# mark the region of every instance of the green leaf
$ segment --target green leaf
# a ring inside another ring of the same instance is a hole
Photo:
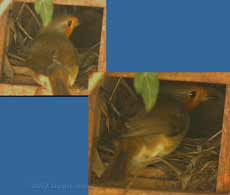
[[[40,16],[42,20],[44,26],[47,26],[50,22],[52,20],[53,12],[53,0],[36,0],[34,6],[35,10]]]
[[[134,79],[134,86],[137,93],[138,94],[142,96],[145,106],[146,111],[149,112],[154,106],[156,102],[158,96],[159,88],[159,81],[157,75],[157,73],[146,73],[142,72],[144,73],[137,73]]]

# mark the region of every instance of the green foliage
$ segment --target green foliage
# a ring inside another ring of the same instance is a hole
[[[134,85],[136,92],[142,96],[145,106],[146,111],[149,112],[154,106],[156,102],[159,90],[159,81],[156,73],[148,73],[144,72],[142,73],[137,73],[134,79]]]
[[[35,10],[40,16],[42,20],[44,26],[47,26],[52,19],[53,13],[53,0],[36,0],[34,6]]]

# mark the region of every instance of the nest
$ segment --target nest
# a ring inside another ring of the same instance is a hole
[[[26,70],[25,60],[26,56],[26,51],[31,42],[39,33],[42,26],[41,22],[39,17],[34,10],[33,4],[23,3],[14,3],[9,13],[8,27],[8,31],[6,41],[6,51],[4,67],[4,73],[3,78],[5,82],[23,84],[36,84],[33,80],[28,70]],[[71,14],[76,16],[80,19],[81,25],[72,33],[71,40],[74,44],[78,50],[80,54],[80,71],[78,77],[76,81],[76,88],[81,89],[86,89],[88,86],[88,74],[92,72],[97,71],[100,43],[100,39],[102,23],[102,18],[103,10],[99,8],[95,8],[75,6],[67,6],[55,5],[54,10],[55,15]]]
[[[134,105],[133,103],[139,98],[134,91],[131,79],[118,79],[106,78],[104,83],[99,91],[98,105],[99,109],[98,126],[98,130],[96,133],[96,148],[93,155],[93,164],[92,185],[113,186],[127,188],[152,189],[157,190],[176,190],[196,192],[200,191],[205,192],[215,192],[216,186],[220,145],[221,132],[220,129],[216,129],[215,133],[211,132],[208,136],[198,137],[197,138],[186,136],[178,148],[172,153],[160,160],[154,162],[144,169],[139,172],[135,175],[130,175],[127,181],[118,182],[102,181],[101,176],[113,159],[114,151],[114,147],[110,136],[113,129],[118,129],[119,125],[119,118],[132,115]],[[223,124],[219,124],[218,128]]]
[[[214,135],[209,138],[188,138],[190,137],[185,138],[178,149],[173,153],[165,158],[174,166],[179,168],[181,172],[181,176],[176,178],[179,185],[182,190],[194,191],[214,192],[216,187],[216,182],[217,176],[219,155],[220,145],[220,140],[221,130]],[[173,175],[172,172],[167,175]]]

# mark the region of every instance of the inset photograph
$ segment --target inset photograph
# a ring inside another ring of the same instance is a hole
[[[0,83],[0,96],[67,96],[88,95],[88,75],[96,71],[104,72],[106,69],[106,0],[90,0],[92,1],[76,0],[69,1],[63,0],[49,0],[45,1],[41,0],[15,0],[7,7],[5,11],[0,17],[1,28],[0,37],[0,42],[5,44],[0,44]]]
[[[230,168],[229,159],[226,152],[230,150],[229,139],[230,128],[229,103],[229,93],[230,73],[185,73],[181,72],[169,73],[147,73],[94,73],[90,79],[89,112],[89,195],[100,194],[123,194],[127,192],[131,194],[145,193],[153,191],[190,192],[217,192],[222,190]]]

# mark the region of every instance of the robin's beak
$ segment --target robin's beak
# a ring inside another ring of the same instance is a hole
[[[203,96],[203,101],[217,100],[219,97],[215,94],[209,91],[208,90],[205,96]]]
[[[203,101],[215,100],[219,98],[215,96],[206,96],[208,97],[204,97]]]

